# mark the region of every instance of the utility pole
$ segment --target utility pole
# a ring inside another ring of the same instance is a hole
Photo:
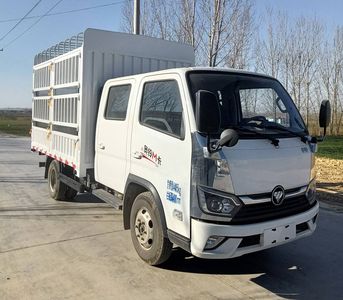
[[[134,13],[133,32],[134,34],[139,35],[140,33],[140,0],[134,0]]]

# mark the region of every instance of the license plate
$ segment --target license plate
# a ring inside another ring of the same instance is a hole
[[[268,229],[265,230],[263,236],[263,245],[266,246],[275,244],[287,241],[292,239],[295,238],[296,234],[296,227],[293,223],[293,225],[286,225]]]

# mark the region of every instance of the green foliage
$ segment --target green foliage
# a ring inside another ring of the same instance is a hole
[[[339,159],[343,160],[343,136],[327,136],[324,141],[324,142],[318,144],[318,146],[319,144],[317,156],[322,157],[334,159]]]
[[[31,117],[27,116],[0,116],[0,133],[1,133],[24,136],[29,136],[29,132],[31,128]]]

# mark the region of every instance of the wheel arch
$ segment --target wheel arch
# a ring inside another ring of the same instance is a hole
[[[166,221],[164,211],[160,197],[156,189],[153,184],[148,181],[147,180],[132,174],[129,174],[126,184],[125,189],[123,203],[123,222],[125,230],[130,229],[130,214],[133,203],[135,199],[140,193],[148,191],[153,195],[155,202],[160,214],[163,234],[164,237],[168,237]]]

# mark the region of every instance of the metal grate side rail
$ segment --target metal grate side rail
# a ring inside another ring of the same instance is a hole
[[[36,55],[34,59],[34,65],[36,65],[46,61],[64,54],[82,46],[84,41],[84,32],[82,32],[78,34],[47,49]]]

